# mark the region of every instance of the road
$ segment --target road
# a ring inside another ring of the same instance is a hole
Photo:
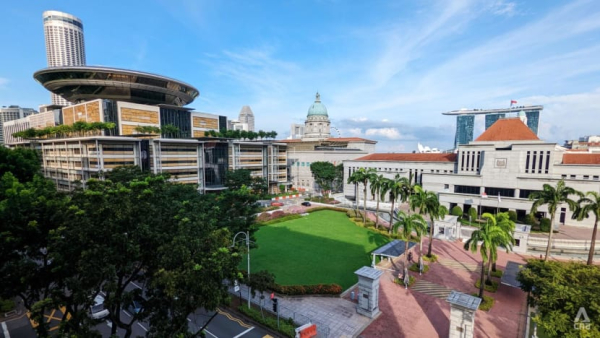
[[[205,330],[208,337],[215,338],[273,338],[264,329],[252,326],[223,309],[217,309],[218,314],[210,323]],[[36,334],[28,317],[25,315],[0,323],[0,338],[35,338]],[[188,322],[190,331],[195,332],[203,326],[215,312],[207,312],[203,310],[198,310],[188,317]],[[135,323],[132,327],[132,337],[145,336],[148,329],[147,324],[141,323]],[[111,329],[110,322],[104,322],[95,327],[104,337],[109,337]],[[51,317],[58,323],[60,317],[60,310],[55,310]],[[121,318],[125,320],[130,316],[124,309],[121,314]],[[118,336],[124,336],[124,330],[118,329]],[[58,326],[51,324],[51,329],[57,330]]]

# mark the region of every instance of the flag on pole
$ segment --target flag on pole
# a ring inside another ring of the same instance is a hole
[[[483,192],[481,195],[482,198],[487,198],[488,197],[487,193]]]
[[[515,100],[511,100],[510,103],[511,108],[512,106],[512,105],[517,103],[517,101]]]
[[[499,192],[498,195],[498,202],[501,202],[501,197]]]

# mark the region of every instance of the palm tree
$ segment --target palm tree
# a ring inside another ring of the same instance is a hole
[[[403,189],[403,185],[398,174],[394,179],[387,180],[385,189],[389,192],[389,196],[391,203],[390,214],[389,229],[389,233],[392,234],[392,226],[394,223],[394,204],[397,198],[401,196]]]
[[[430,225],[428,251],[427,256],[431,257],[432,253],[432,249],[434,225],[435,220],[442,219],[448,214],[448,209],[444,206],[440,204],[438,197],[434,192],[424,190],[421,186],[415,185],[415,193],[410,196],[410,206],[412,210],[419,209],[419,214],[424,215],[429,215],[431,223]]]
[[[588,218],[591,211],[595,216],[594,227],[593,229],[590,248],[588,256],[587,265],[593,265],[593,257],[595,249],[596,236],[597,234],[598,222],[600,215],[600,194],[594,191],[590,191],[585,194],[586,197],[581,197],[577,203],[577,207],[576,211],[573,215],[573,217],[580,221],[584,218]]]
[[[490,261],[491,248],[498,245],[498,243],[506,243],[510,242],[507,234],[501,227],[494,223],[488,221],[472,233],[470,238],[464,243],[464,249],[473,252],[477,252],[478,246],[482,261],[480,279],[480,284],[479,297],[483,298],[485,270],[486,263]],[[486,212],[483,217],[489,220],[489,218],[494,216]]]
[[[354,175],[356,182],[351,182],[349,177],[349,183],[355,183],[357,186],[359,182],[363,184],[363,196],[364,200],[363,209],[363,223],[366,223],[366,211],[367,189],[367,185],[369,181],[371,176],[376,174],[376,170],[373,168],[366,169],[364,168],[360,168],[352,174],[351,177]],[[358,203],[358,193],[357,195],[357,205]],[[358,212],[358,205],[357,210]]]
[[[399,211],[398,215],[399,221],[394,224],[394,229],[396,232],[399,227],[402,227],[402,234],[405,240],[405,268],[408,264],[407,254],[408,250],[408,243],[411,235],[414,230],[418,234],[423,232],[427,227],[427,223],[420,214],[408,214],[403,211]]]
[[[411,196],[415,193],[415,188],[419,185],[412,183],[413,179],[413,174],[411,171],[406,179],[406,177],[401,178],[402,186],[402,195],[401,193],[403,203],[410,201]],[[409,209],[409,214],[410,212],[410,207]]]
[[[496,243],[490,247],[490,257],[487,276],[486,283],[491,284],[491,272],[496,271],[497,251],[498,246],[502,246],[505,247],[507,252],[512,251],[512,247],[514,244],[514,240],[513,236],[515,228],[515,223],[510,220],[508,213],[500,213],[495,216],[486,212],[481,217],[492,225],[500,227],[507,236],[495,237],[494,239]]]
[[[383,175],[379,174],[380,175],[373,175],[370,179],[370,188],[373,199],[376,199],[376,216],[375,227],[378,228],[378,218],[379,206],[381,198],[382,193],[381,195],[382,188],[385,183]]]
[[[548,236],[548,242],[544,261],[546,261],[550,255],[550,250],[552,243],[552,239],[555,215],[558,207],[563,203],[567,203],[570,210],[574,210],[578,204],[575,201],[569,198],[569,195],[575,195],[582,196],[582,194],[574,189],[565,185],[564,180],[561,179],[558,183],[556,187],[546,184],[543,185],[543,190],[529,194],[529,199],[534,201],[530,212],[533,214],[537,213],[538,208],[543,205],[547,205],[548,211],[550,214],[550,230]]]

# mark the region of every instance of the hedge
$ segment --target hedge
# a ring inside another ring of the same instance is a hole
[[[460,206],[454,206],[451,210],[451,214],[455,216],[461,217],[463,216],[463,212]]]
[[[341,286],[337,284],[327,284],[305,285],[282,285],[274,284],[269,288],[280,294],[289,295],[313,295],[317,294],[326,295],[339,295],[343,290]]]
[[[295,328],[296,326],[292,320],[288,319],[280,319],[279,324],[279,329],[277,323],[277,319],[269,315],[263,318],[261,312],[255,309],[251,308],[250,309],[245,305],[239,305],[238,310],[251,318],[255,321],[272,329],[282,334],[287,337],[295,338]]]
[[[12,300],[5,300],[0,298],[0,312],[5,313],[3,312],[8,312],[14,309],[15,307],[15,302]]]
[[[260,222],[258,218],[257,219],[257,223],[260,225],[267,225],[274,224],[290,220],[301,218],[303,216],[296,214],[285,214],[281,217],[277,218],[272,218],[268,220]]]

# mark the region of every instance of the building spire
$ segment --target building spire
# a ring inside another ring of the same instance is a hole
[[[320,95],[318,91],[317,90],[315,102],[321,102],[320,97]]]

